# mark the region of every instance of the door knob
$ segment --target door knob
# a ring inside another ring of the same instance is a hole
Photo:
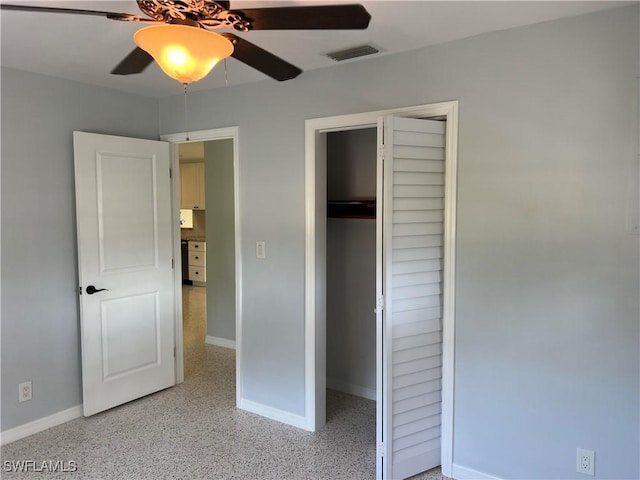
[[[109,290],[104,288],[98,289],[96,289],[96,287],[92,285],[90,285],[86,287],[86,293],[90,295],[91,295],[98,292],[107,290]]]

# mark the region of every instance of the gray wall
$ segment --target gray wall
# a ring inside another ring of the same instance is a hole
[[[596,450],[596,478],[638,478],[639,371],[638,238],[627,233],[627,186],[638,138],[638,6],[634,6],[475,37],[402,54],[361,61],[305,73],[289,83],[266,82],[192,94],[191,129],[240,126],[241,235],[243,254],[243,393],[247,399],[296,414],[304,414],[304,119],[455,99],[460,101],[456,320],[455,463],[506,478],[581,478],[575,470],[575,446]],[[157,101],[66,81],[2,69],[2,430],[75,406],[81,402],[71,133],[74,129],[157,138]],[[183,132],[181,96],[160,100],[160,132]],[[34,401],[17,405],[17,383],[34,380]],[[255,260],[255,240],[267,240],[268,262]]]
[[[235,240],[234,193],[233,139],[206,141],[204,146],[205,158],[205,179],[207,224],[206,228],[207,250],[207,335],[229,340],[235,340]]]
[[[329,218],[327,222],[327,338],[326,342],[327,356],[327,383],[329,387],[356,393],[348,387],[360,387],[375,393],[376,387],[376,320],[374,311],[376,294],[376,221],[369,219]],[[327,134],[327,195],[329,200],[376,199],[377,151],[377,130],[373,128],[331,133]]]
[[[376,392],[376,320],[374,311],[375,305],[376,236],[375,219],[354,219],[328,218],[327,225],[327,315],[326,327],[327,387],[358,395],[359,388],[367,389],[371,395]],[[367,396],[363,391],[362,396]]]
[[[2,412],[1,429],[5,430],[78,405],[82,403],[77,275],[72,131],[76,130],[148,138],[158,138],[158,101],[73,82],[2,68],[1,72],[2,158],[1,196],[2,214],[1,246],[2,390]],[[28,380],[33,381],[33,400],[18,404],[18,384]]]
[[[638,478],[639,372],[638,237],[626,233],[626,189],[638,135],[637,104],[639,67],[638,6],[634,6],[498,32],[409,52],[312,71],[284,84],[270,81],[191,94],[190,125],[193,130],[239,125],[240,129],[240,183],[243,268],[243,394],[247,399],[302,416],[304,412],[304,119],[457,99],[460,103],[457,257],[454,462],[506,478],[580,478],[575,471],[575,447],[595,449],[597,478]],[[182,97],[176,96],[160,101],[160,132],[182,132]],[[255,240],[267,240],[269,262],[255,261]]]

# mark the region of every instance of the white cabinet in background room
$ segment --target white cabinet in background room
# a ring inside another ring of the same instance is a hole
[[[183,228],[188,229],[192,229],[193,227],[193,210],[189,209],[180,209],[180,227]]]
[[[189,280],[202,283],[206,282],[206,242],[188,241],[188,260]]]
[[[181,206],[182,209],[205,209],[205,171],[204,162],[197,162],[193,163],[180,163]]]

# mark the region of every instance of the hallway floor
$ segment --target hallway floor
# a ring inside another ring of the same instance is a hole
[[[330,390],[327,397],[327,425],[317,433],[306,432],[235,408],[235,351],[205,344],[201,326],[187,333],[190,317],[203,306],[197,295],[206,290],[194,291],[191,306],[185,304],[185,343],[194,341],[195,349],[186,345],[185,364],[185,383],[88,418],[80,418],[2,447],[2,479],[76,478],[81,479],[220,479],[265,480],[269,479],[350,480],[375,479],[375,402]],[[78,471],[57,473],[11,473],[6,471],[4,461],[34,460],[38,466],[45,462],[75,462]],[[423,480],[443,479],[438,468],[412,478]]]
[[[184,356],[184,375],[186,380],[198,371],[206,360],[206,346],[205,341],[207,328],[206,313],[207,306],[206,301],[206,287],[187,285],[183,285],[182,289],[183,301],[183,334]]]

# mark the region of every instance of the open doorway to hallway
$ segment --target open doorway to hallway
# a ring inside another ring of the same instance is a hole
[[[180,144],[178,148],[180,179],[180,212],[182,275],[182,302],[183,324],[184,368],[185,379],[190,378],[197,370],[201,369],[206,357],[205,342],[207,327],[206,302],[206,198],[204,148],[204,141]]]
[[[235,224],[233,139],[216,140],[182,143],[178,145],[180,188],[180,230],[182,269],[182,323],[184,374],[185,380],[205,368],[207,361],[207,344],[235,349],[236,314],[235,309]]]

